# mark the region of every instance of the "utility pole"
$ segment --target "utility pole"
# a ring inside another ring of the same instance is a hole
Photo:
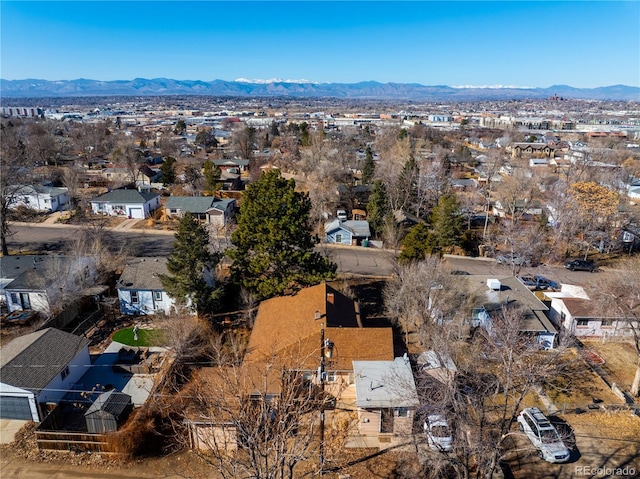
[[[324,462],[325,421],[324,403],[325,379],[325,347],[324,328],[324,324],[321,322],[321,342],[320,355],[321,353],[319,372],[319,378],[321,386],[321,398],[320,421],[320,437],[319,452],[320,472],[320,476],[323,476]]]

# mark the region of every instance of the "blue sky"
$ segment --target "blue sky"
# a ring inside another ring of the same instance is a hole
[[[180,1],[42,2],[1,0],[0,7],[1,26],[0,77],[11,80],[31,78],[57,80],[84,78],[103,80],[164,77],[181,80],[288,79],[351,83],[368,80],[435,85],[508,85],[542,87],[565,83],[579,88],[621,84],[640,86],[640,1],[518,1],[386,2]]]

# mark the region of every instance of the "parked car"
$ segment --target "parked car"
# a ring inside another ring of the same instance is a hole
[[[342,209],[338,209],[337,212],[337,218],[342,221],[346,221],[347,219],[347,214],[346,210]]]
[[[550,289],[555,290],[560,289],[560,285],[556,282],[539,275],[531,275],[527,276],[518,276],[518,279],[527,287],[532,290],[543,290]]]
[[[428,444],[431,449],[437,451],[442,451],[446,452],[451,451],[453,444],[453,438],[451,430],[444,415],[440,414],[429,414],[423,424],[424,431],[426,435]]]
[[[509,253],[505,254],[501,254],[496,257],[497,264],[503,264],[520,266],[529,264],[529,261],[520,255],[515,253]]]
[[[580,270],[585,271],[593,272],[597,270],[597,266],[595,262],[591,260],[578,259],[574,259],[565,262],[564,267],[572,271]]]
[[[552,463],[560,463],[568,461],[570,456],[570,452],[555,428],[544,414],[536,407],[526,408],[518,415],[517,420],[520,428],[538,451],[539,456],[546,461]]]

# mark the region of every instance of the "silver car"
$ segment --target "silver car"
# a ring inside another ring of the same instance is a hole
[[[555,428],[541,411],[536,407],[524,409],[518,416],[517,419],[520,428],[529,439],[537,450],[541,458],[550,463],[560,463],[568,461],[570,456],[570,452]]]

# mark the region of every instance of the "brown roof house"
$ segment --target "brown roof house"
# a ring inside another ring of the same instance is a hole
[[[562,328],[563,333],[580,338],[609,338],[613,337],[620,338],[633,338],[634,327],[636,330],[640,326],[634,318],[625,318],[617,310],[606,310],[598,307],[590,298],[581,286],[562,284],[560,292],[545,292],[545,296],[551,301],[550,310],[550,318]]]
[[[394,364],[394,346],[391,328],[364,328],[358,304],[326,283],[300,290],[296,295],[272,298],[261,303],[243,360],[239,367],[213,368],[204,374],[199,384],[209,383],[207,398],[217,395],[227,396],[206,401],[205,407],[192,409],[188,419],[193,447],[234,449],[243,444],[256,448],[245,419],[254,417],[256,409],[280,419],[277,423],[287,425],[295,418],[296,430],[300,443],[305,442],[299,437],[311,432],[317,436],[319,430],[330,430],[338,424],[350,424],[345,442],[345,446],[362,447],[365,442],[370,447],[390,446],[395,433],[406,432],[408,428],[381,427],[378,419],[382,414],[373,412],[363,428],[359,427],[356,361],[367,370],[389,369]],[[417,403],[405,400],[405,396],[415,395],[415,384],[412,391],[402,397],[390,396],[384,404],[374,404],[370,409],[383,408],[387,411],[401,410],[400,421],[412,422],[412,409]],[[245,401],[232,401],[233,407],[220,408],[211,404],[230,404],[229,398],[242,396]],[[298,404],[289,417],[279,415],[286,409],[285,404]],[[265,403],[271,404],[271,409],[264,411]],[[365,436],[372,438],[368,443]]]

